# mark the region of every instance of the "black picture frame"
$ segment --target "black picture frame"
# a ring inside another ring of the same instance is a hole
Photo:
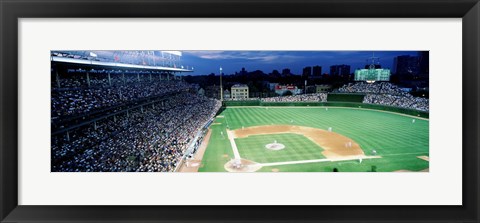
[[[0,222],[191,222],[373,222],[479,222],[479,141],[479,105],[480,19],[480,0],[295,0],[137,0],[100,1],[88,0],[0,0],[1,29],[0,78],[0,180]],[[463,153],[463,205],[459,206],[28,206],[18,205],[18,163],[17,159],[18,133],[18,22],[18,18],[75,18],[77,17],[99,18],[170,17],[208,17],[217,18],[238,17],[261,18],[312,18],[316,17],[345,18],[462,18],[463,61],[462,65]]]

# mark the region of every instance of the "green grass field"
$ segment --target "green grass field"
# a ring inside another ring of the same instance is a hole
[[[320,153],[324,150],[302,135],[294,134],[273,134],[271,135],[257,135],[235,140],[241,157],[249,160],[253,160],[260,163],[282,162],[326,158]],[[266,144],[272,143],[272,139],[284,144],[287,149],[279,150],[278,151],[268,150],[265,147]]]
[[[420,171],[429,167],[429,162],[416,157],[419,156],[429,156],[429,120],[416,119],[412,124],[414,117],[372,110],[345,108],[317,107],[228,107],[220,114],[223,118],[217,117],[211,128],[212,134],[203,158],[200,172],[226,172],[224,164],[234,157],[230,143],[226,135],[227,126],[232,130],[254,126],[269,125],[294,125],[312,127],[326,130],[330,127],[336,132],[352,139],[359,144],[366,155],[373,155],[373,149],[383,158],[371,159],[366,159],[361,162],[355,160],[343,161],[336,161],[270,166],[264,166],[257,172],[271,172],[273,168],[284,172],[331,172],[334,167],[343,172],[367,172],[372,170],[373,165],[378,172],[388,172],[398,170]],[[302,135],[294,134],[277,134],[273,135],[257,135],[234,139],[241,157],[258,163],[264,163],[322,159],[326,158],[321,154],[323,149]],[[276,140],[286,146],[285,150],[273,151],[265,149],[265,145],[272,142]]]

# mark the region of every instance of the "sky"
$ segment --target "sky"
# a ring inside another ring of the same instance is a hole
[[[317,65],[322,66],[322,73],[329,73],[330,65],[345,64],[351,66],[351,72],[358,68],[364,68],[368,60],[374,52],[375,57],[379,57],[379,61],[383,68],[388,68],[393,70],[393,65],[394,57],[404,55],[416,56],[419,51],[182,51],[183,54],[181,60],[182,66],[194,67],[194,72],[187,74],[196,75],[204,75],[212,73],[218,74],[221,66],[225,75],[233,74],[240,71],[243,67],[248,71],[261,70],[266,73],[270,73],[274,70],[281,72],[285,68],[290,68],[293,74],[301,74],[304,67],[309,66],[313,67]],[[371,60],[367,63],[370,64]]]

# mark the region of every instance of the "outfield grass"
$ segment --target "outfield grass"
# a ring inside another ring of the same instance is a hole
[[[221,113],[225,118],[217,118],[211,127],[212,135],[202,162],[202,166],[198,171],[211,172],[225,172],[224,164],[234,156],[229,142],[226,138],[226,126],[233,130],[245,127],[265,125],[295,125],[312,127],[326,130],[332,126],[333,131],[346,136],[356,141],[361,147],[366,155],[372,155],[372,150],[376,150],[378,155],[384,157],[379,159],[364,160],[361,164],[357,161],[345,161],[287,165],[264,167],[258,171],[271,171],[272,167],[283,171],[304,172],[331,171],[335,167],[342,171],[354,172],[371,170],[371,166],[376,166],[377,171],[392,171],[401,169],[414,171],[418,171],[429,167],[429,162],[416,158],[421,155],[429,156],[429,120],[416,119],[415,123],[412,123],[412,117],[372,110],[363,110],[348,108],[334,108],[314,107],[304,108],[294,107],[229,107]],[[321,148],[304,137],[296,134],[280,134],[275,136],[277,141],[284,140],[283,144],[296,150],[270,151],[264,148],[264,145],[272,142],[272,134],[268,137],[259,135],[235,140],[241,157],[260,163],[286,161],[322,159]],[[221,131],[225,132],[223,137]]]

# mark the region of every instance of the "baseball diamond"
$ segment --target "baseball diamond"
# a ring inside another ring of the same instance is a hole
[[[286,107],[239,106],[235,107],[227,107],[215,120],[216,125],[211,125],[211,136],[206,145],[206,150],[198,171],[203,172],[306,172],[331,172],[334,168],[346,172],[366,172],[374,169],[379,172],[403,171],[428,171],[429,165],[429,123],[428,119],[382,111],[365,109],[332,107],[328,109],[324,107]],[[226,164],[235,159],[240,159],[252,167],[245,171],[237,170],[232,171]],[[284,145],[282,150],[271,150],[264,147],[274,142]],[[233,150],[231,143],[233,139],[237,148]],[[230,135],[234,138],[229,140],[226,135]],[[235,157],[234,153],[238,153],[240,157]],[[416,120],[413,124],[412,118]]]

